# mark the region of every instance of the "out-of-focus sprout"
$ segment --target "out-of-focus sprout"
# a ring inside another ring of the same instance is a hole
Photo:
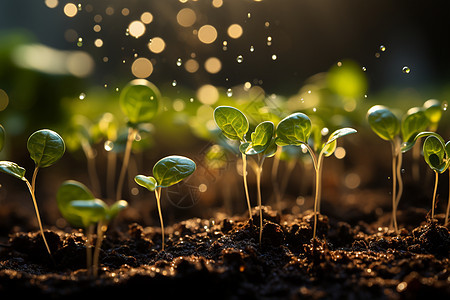
[[[164,226],[160,202],[161,196],[161,189],[167,187],[171,186],[181,181],[193,173],[196,169],[196,165],[194,161],[188,158],[181,156],[173,155],[161,159],[153,166],[153,176],[137,175],[135,178],[136,183],[155,193],[155,194],[161,227],[162,241],[162,251],[164,251],[165,246],[165,242]]]
[[[4,173],[8,174],[25,182],[28,188],[33,201],[33,203],[40,231],[42,237],[49,255],[51,256],[51,252],[49,246],[45,237],[39,211],[35,195],[35,186],[37,174],[39,169],[48,167],[52,165],[61,158],[65,151],[65,144],[60,135],[53,131],[48,129],[43,129],[33,133],[29,138],[27,142],[27,148],[31,157],[35,163],[35,167],[32,178],[31,185],[25,176],[26,170],[13,162],[7,161],[0,161],[0,171]]]
[[[85,185],[76,181],[70,180],[62,183],[57,194],[57,199],[58,207],[63,217],[73,226],[84,228],[86,235],[86,266],[88,276],[92,275],[97,278],[98,274],[99,255],[102,242],[106,231],[111,220],[117,216],[119,212],[129,205],[125,200],[120,200],[109,206],[102,200],[95,198],[91,191]],[[93,239],[93,235],[95,224],[97,224],[97,239],[94,251],[94,255],[92,255]]]

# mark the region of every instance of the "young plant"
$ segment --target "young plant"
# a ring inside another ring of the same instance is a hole
[[[162,249],[164,252],[165,245],[164,230],[164,226],[160,202],[161,198],[161,189],[167,187],[171,186],[181,181],[193,173],[196,169],[196,165],[194,161],[188,158],[181,156],[172,155],[161,159],[153,166],[153,176],[138,175],[134,177],[137,184],[144,187],[150,191],[155,192],[161,228],[162,240]]]
[[[323,158],[333,154],[337,146],[337,139],[346,135],[358,132],[352,128],[344,128],[334,131],[328,138],[326,142],[322,144],[320,140],[314,143],[321,146],[316,150],[320,150],[317,156],[313,148],[307,143],[312,131],[311,121],[307,115],[302,113],[294,113],[281,120],[276,129],[277,138],[275,140],[276,144],[280,146],[294,145],[304,147],[306,148],[312,159],[315,172],[315,189],[314,212],[314,217],[313,240],[316,238],[317,219],[317,215],[319,212],[319,207],[321,191],[321,178]]]
[[[37,203],[35,195],[35,186],[37,174],[39,169],[51,166],[52,165],[61,158],[65,151],[65,145],[63,139],[55,131],[44,129],[35,132],[28,138],[27,147],[31,157],[35,163],[35,167],[32,178],[31,185],[25,176],[26,170],[13,162],[7,161],[0,161],[0,171],[4,173],[8,174],[25,182],[32,198],[40,231],[42,237],[49,255],[52,255],[44,234],[43,228]]]
[[[125,86],[120,95],[120,107],[128,119],[128,136],[124,156],[122,167],[119,176],[116,193],[116,200],[121,199],[126,172],[128,167],[132,144],[138,133],[138,126],[143,123],[147,123],[151,121],[158,112],[158,102],[160,97],[160,93],[157,87],[150,82],[144,79],[135,79]]]
[[[429,135],[426,139],[423,145],[423,152],[424,158],[427,163],[430,167],[435,173],[435,182],[432,201],[432,209],[431,218],[434,219],[435,202],[438,183],[439,174],[441,174],[447,170],[449,166],[450,162],[448,153],[446,149],[450,145],[444,145],[443,138],[439,139],[436,135]]]
[[[85,185],[76,181],[70,180],[62,183],[58,191],[57,198],[58,207],[63,217],[73,226],[84,228],[87,237],[86,244],[86,265],[88,276],[92,275],[97,278],[98,273],[99,255],[104,235],[111,220],[117,216],[119,212],[129,205],[125,200],[120,200],[109,206],[104,201],[95,198],[91,191]],[[97,223],[97,240],[94,249],[94,254],[92,255],[94,228]]]
[[[231,140],[238,140],[241,144],[247,143],[245,136],[249,129],[249,123],[245,115],[239,110],[233,107],[229,106],[220,106],[215,109],[213,114],[215,123],[221,130],[224,136]],[[251,207],[248,189],[247,178],[247,158],[245,153],[241,152],[243,165],[242,167],[244,187],[248,208],[249,215],[250,221],[252,218]]]
[[[262,237],[263,219],[262,212],[261,181],[261,177],[263,165],[264,161],[266,157],[271,157],[275,154],[277,150],[277,146],[274,139],[275,129],[274,124],[269,121],[264,121],[257,126],[254,131],[251,135],[251,142],[245,142],[241,144],[239,148],[241,153],[245,156],[250,155],[258,157],[256,162],[252,160],[250,165],[251,165],[256,175],[257,189],[257,198],[260,214],[260,222],[259,243],[261,244]]]

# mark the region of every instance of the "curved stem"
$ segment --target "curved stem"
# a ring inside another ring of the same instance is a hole
[[[314,220],[313,237],[313,241],[315,240],[317,227],[317,221],[318,207],[320,203],[320,198],[321,192],[320,194],[321,188],[321,169],[323,159],[323,155],[320,154],[316,165],[315,174],[315,190],[314,211]]]
[[[392,213],[392,217],[395,233],[398,234],[397,220],[396,217],[396,193],[397,178],[396,173],[397,175],[396,166],[396,149],[394,142],[391,142],[392,150],[392,179],[393,185],[392,190],[392,207],[393,205]]]
[[[447,170],[449,170],[448,174],[449,172],[449,191],[447,207],[446,213],[444,226],[446,226],[448,223],[450,208],[450,169]]]
[[[164,226],[162,214],[160,201],[161,193],[161,187],[158,187],[155,191],[155,196],[157,201],[157,205],[159,216],[161,228],[162,242],[162,251],[164,251],[165,245],[165,239]]]
[[[402,152],[400,149],[400,142],[398,139],[398,144],[396,144],[396,151],[397,155],[396,168],[397,175],[398,189],[396,197],[396,210],[398,207],[398,205],[402,195],[403,191],[403,182],[401,173],[402,161]]]
[[[263,221],[262,205],[261,188],[261,180],[262,166],[264,162],[265,157],[263,156],[261,160],[258,156],[258,165],[256,169],[257,192],[257,197],[260,215],[260,226],[259,241],[260,246],[261,244],[262,239]]]
[[[122,195],[123,186],[126,173],[128,166],[130,156],[131,152],[132,144],[138,132],[137,129],[129,127],[127,140],[122,167],[120,172],[116,193],[116,201],[118,201],[121,199]]]
[[[34,191],[28,180],[25,180],[25,184],[26,183],[32,198],[35,210],[38,223],[40,230],[41,235],[45,244],[47,250],[50,256],[51,256],[51,252],[49,246],[45,237],[41,220],[37,203],[35,196]]]
[[[439,176],[438,172],[435,171],[435,182],[433,194],[432,203],[432,210],[431,219],[435,218],[434,217],[435,203],[437,190],[438,182],[438,174]]]
[[[36,179],[37,175],[39,168],[40,167],[36,166],[33,173],[32,177],[31,186],[34,194],[35,191],[36,181]]]
[[[242,153],[242,160],[243,164],[242,168],[243,176],[244,186],[246,197],[248,207],[249,215],[249,219],[252,220],[252,216],[251,207],[248,189],[247,178],[247,166],[246,155]]]

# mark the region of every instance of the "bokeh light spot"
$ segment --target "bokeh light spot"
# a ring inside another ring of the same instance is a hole
[[[203,25],[198,31],[198,37],[200,41],[206,44],[208,44],[212,43],[216,40],[217,36],[217,31],[214,26],[208,25]]]
[[[153,65],[149,59],[145,58],[137,58],[133,63],[131,67],[132,74],[136,77],[139,78],[146,78],[150,76],[153,71]]]

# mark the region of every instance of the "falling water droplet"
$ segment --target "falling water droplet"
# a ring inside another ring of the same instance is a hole
[[[445,111],[447,111],[448,107],[448,102],[446,101],[445,100],[442,104],[442,109]]]
[[[77,45],[78,47],[82,47],[83,45],[83,38],[81,37],[79,37],[77,41]]]
[[[386,48],[384,45],[380,45],[379,49],[381,49],[379,50],[383,52],[387,49]]]
[[[272,45],[272,38],[273,37],[269,36],[267,38],[267,45],[270,46]]]
[[[177,81],[175,80],[172,81],[172,85],[173,87],[177,86]]]
[[[106,141],[105,141],[104,145],[104,149],[109,152],[109,151],[113,150],[114,146],[114,143],[112,141],[108,140]]]
[[[376,52],[375,54],[375,58],[380,58],[380,56],[381,56],[379,52]]]
[[[180,58],[178,58],[176,64],[179,68],[182,64],[182,59]]]
[[[228,97],[232,97],[233,93],[231,88],[227,89],[227,92],[226,93]]]
[[[250,46],[250,52],[254,52],[255,48],[254,50],[254,46]]]
[[[189,100],[192,104],[194,102],[194,98],[190,98]]]
[[[238,63],[242,63],[243,61],[243,56],[242,55],[238,55],[236,60],[237,60]]]
[[[405,66],[402,68],[402,72],[406,74],[409,74],[411,70],[410,69],[408,66]]]
[[[277,59],[277,55],[275,54],[272,55],[272,60],[276,60]]]
[[[367,68],[363,66],[362,69],[363,72],[366,72],[367,70]]]
[[[247,15],[248,19],[252,18],[251,17],[251,13],[249,11]]]
[[[84,100],[86,96],[86,94],[84,93],[80,93],[79,98],[80,100]]]

